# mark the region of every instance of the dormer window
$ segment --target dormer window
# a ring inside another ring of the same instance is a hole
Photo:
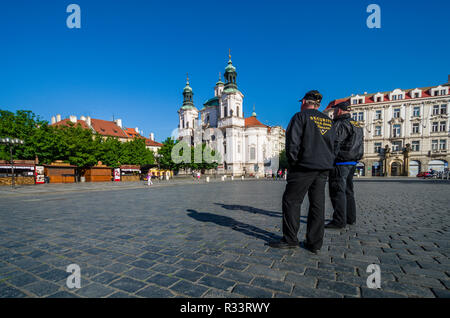
[[[360,104],[364,104],[365,102],[365,96],[361,96],[357,95],[351,98],[351,102],[353,105]]]
[[[374,101],[377,102],[382,102],[384,99],[384,95],[382,93],[378,93],[374,95]]]
[[[399,89],[396,89],[390,93],[390,100],[396,101],[394,100],[400,100],[404,99],[404,93],[403,91]]]
[[[448,87],[444,87],[440,85],[440,86],[431,89],[431,95],[434,96],[440,96],[447,95],[448,93]]]

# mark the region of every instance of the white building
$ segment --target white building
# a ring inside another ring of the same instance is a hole
[[[247,174],[262,175],[278,168],[278,155],[285,147],[285,130],[280,126],[271,127],[261,123],[253,110],[252,117],[244,118],[244,107],[243,102],[244,96],[237,86],[236,81],[237,73],[230,56],[224,75],[225,83],[221,81],[220,77],[214,88],[214,97],[205,102],[203,109],[199,110],[193,104],[193,92],[188,79],[183,92],[183,104],[179,111],[179,138],[183,138],[193,145],[205,143],[219,152],[224,164],[219,164],[218,173],[237,175]]]
[[[448,113],[450,102],[449,90],[450,86],[450,75],[447,83],[435,86],[403,90],[399,89],[383,93],[355,95],[332,101],[324,111],[332,116],[332,106],[343,101],[350,101],[352,110],[352,118],[363,125],[365,130],[365,154],[358,167],[361,174],[368,176],[376,176],[380,175],[395,176],[401,175],[408,176],[415,176],[420,172],[432,170],[441,171],[448,167],[448,163],[450,159],[449,145],[450,125]]]

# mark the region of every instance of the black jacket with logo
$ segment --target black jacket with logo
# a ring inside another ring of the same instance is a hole
[[[322,170],[329,170],[333,168],[334,158],[334,134],[332,126],[332,120],[320,111],[313,109],[308,109],[297,113],[293,116],[286,130],[286,155],[291,170],[299,169]]]
[[[334,119],[333,127],[336,133],[335,146],[334,146],[336,158],[335,161],[338,162],[345,162],[356,161],[360,160],[363,156],[364,152],[364,132],[362,127],[356,121],[352,120],[350,114],[345,114]]]

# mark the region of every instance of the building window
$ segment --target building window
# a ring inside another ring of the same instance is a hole
[[[447,140],[443,139],[441,141],[440,139],[439,146],[439,150],[446,150],[446,148]]]
[[[419,98],[420,94],[417,92],[415,93],[414,94],[414,98]]]
[[[400,116],[400,108],[395,108],[393,112],[393,117],[395,118],[399,118]]]
[[[413,123],[412,128],[412,133],[415,134],[419,133],[419,123]]]
[[[433,115],[439,115],[439,105],[434,105],[433,108]]]
[[[393,141],[392,150],[392,151],[397,152],[401,150],[402,146],[402,141],[395,141],[394,143]]]
[[[364,103],[363,102],[363,99],[359,99],[358,102],[360,104]]]
[[[358,115],[358,121],[364,121],[364,113],[363,112],[359,112]]]
[[[377,97],[376,100],[376,102],[381,102],[381,100],[382,102],[381,97]]]
[[[439,131],[441,132],[445,132],[446,130],[446,123],[447,122],[443,121],[441,123],[440,121],[440,126]]]
[[[256,158],[256,151],[255,147],[251,147],[250,150],[250,160],[255,160]]]
[[[397,95],[393,95],[392,98],[392,100],[397,100]]]
[[[377,120],[381,120],[382,118],[382,111],[380,110],[376,110],[375,115],[375,119]]]
[[[396,137],[401,137],[401,125],[399,124],[397,124],[393,126],[393,135],[394,139]]]
[[[438,122],[433,122],[432,125],[432,132],[438,132]]]
[[[376,143],[374,143],[374,152],[377,153],[381,153],[382,148],[382,144],[378,142]]]
[[[237,106],[236,109],[236,116],[239,117],[241,116],[238,114],[240,114],[239,111],[239,106]]]
[[[432,145],[431,143],[432,149],[432,151],[437,151],[438,149],[438,140],[432,140]]]
[[[440,113],[440,114],[444,114],[443,115],[447,114],[447,106],[448,105],[444,104],[442,106],[441,104]]]
[[[412,151],[420,151],[420,141],[412,141]]]
[[[227,111],[227,106],[225,106],[224,109],[224,117],[227,117],[228,109]]]
[[[355,98],[352,103],[356,105],[358,102]]]
[[[358,115],[357,113],[352,113],[352,119],[355,121],[357,121]]]
[[[445,89],[443,89],[440,91],[440,95],[445,95]]]
[[[420,117],[420,107],[414,107],[413,112],[413,117]]]
[[[382,130],[381,126],[375,126],[375,136],[381,136],[381,128]]]

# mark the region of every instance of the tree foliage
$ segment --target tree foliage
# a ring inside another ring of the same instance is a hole
[[[0,137],[18,138],[24,140],[24,145],[14,145],[14,159],[34,159],[38,157],[40,163],[48,164],[56,160],[61,160],[80,167],[87,167],[95,165],[99,161],[111,167],[117,167],[121,164],[145,165],[155,163],[153,152],[145,147],[145,139],[139,138],[123,143],[116,138],[110,137],[105,138],[95,133],[91,130],[69,122],[67,126],[49,126],[47,121],[42,121],[30,111],[17,111],[16,113],[0,110]],[[0,145],[0,159],[10,160],[9,147],[5,145]]]

